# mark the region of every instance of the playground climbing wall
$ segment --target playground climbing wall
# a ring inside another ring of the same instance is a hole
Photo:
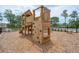
[[[43,43],[44,43],[49,40],[50,40],[50,10],[45,7],[42,6],[38,8],[33,11],[34,17],[34,21],[33,30],[34,28],[33,32],[34,36],[33,34],[33,40],[37,41],[42,44]],[[40,12],[39,10],[40,14],[39,16],[34,15],[37,13],[35,13],[39,8]]]

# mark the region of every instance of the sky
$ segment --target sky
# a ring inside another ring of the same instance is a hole
[[[53,17],[59,17],[60,23],[63,23],[64,21],[64,17],[61,16],[62,11],[64,10],[68,10],[67,13],[70,14],[73,12],[71,11],[78,11],[79,14],[79,5],[46,5],[44,6],[51,10],[51,14],[50,12],[52,18]],[[40,6],[38,5],[0,5],[0,14],[1,12],[3,16],[5,9],[11,9],[14,14],[19,15],[20,15],[29,9],[32,11],[32,10],[37,8],[38,7]],[[6,18],[2,18],[5,19],[1,22],[5,23],[9,23],[8,22]],[[68,23],[68,18],[67,21]]]

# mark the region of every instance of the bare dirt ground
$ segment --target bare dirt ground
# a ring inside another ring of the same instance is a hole
[[[63,52],[61,53],[66,52],[79,52],[79,33],[72,33],[72,34],[64,32],[51,32],[51,37],[49,42],[45,44],[41,45],[38,44],[33,42],[31,39],[33,39],[29,36],[25,36],[27,37],[23,36],[17,32],[5,32],[7,33],[3,32],[4,33],[0,34],[0,52],[7,53],[8,52],[12,53],[16,53],[29,52],[27,53],[32,52],[30,53],[35,52],[50,52],[59,53]]]

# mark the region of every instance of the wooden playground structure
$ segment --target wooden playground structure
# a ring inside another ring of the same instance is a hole
[[[43,6],[42,6],[38,7],[38,8],[33,10],[33,14],[30,10],[27,11],[23,14],[22,14],[21,18],[22,16],[21,26],[20,33],[22,33],[22,35],[31,35],[33,37],[33,41],[40,43],[40,44],[48,42],[50,39],[50,10],[47,8]]]

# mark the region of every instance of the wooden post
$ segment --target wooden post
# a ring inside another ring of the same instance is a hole
[[[32,32],[33,28],[32,30],[32,24],[31,27],[31,34],[32,36]]]
[[[27,27],[28,29],[28,36],[29,34],[29,26]]]
[[[33,10],[33,20],[35,20],[35,10]]]
[[[26,27],[25,25],[24,32],[25,30],[25,36],[26,34]]]

